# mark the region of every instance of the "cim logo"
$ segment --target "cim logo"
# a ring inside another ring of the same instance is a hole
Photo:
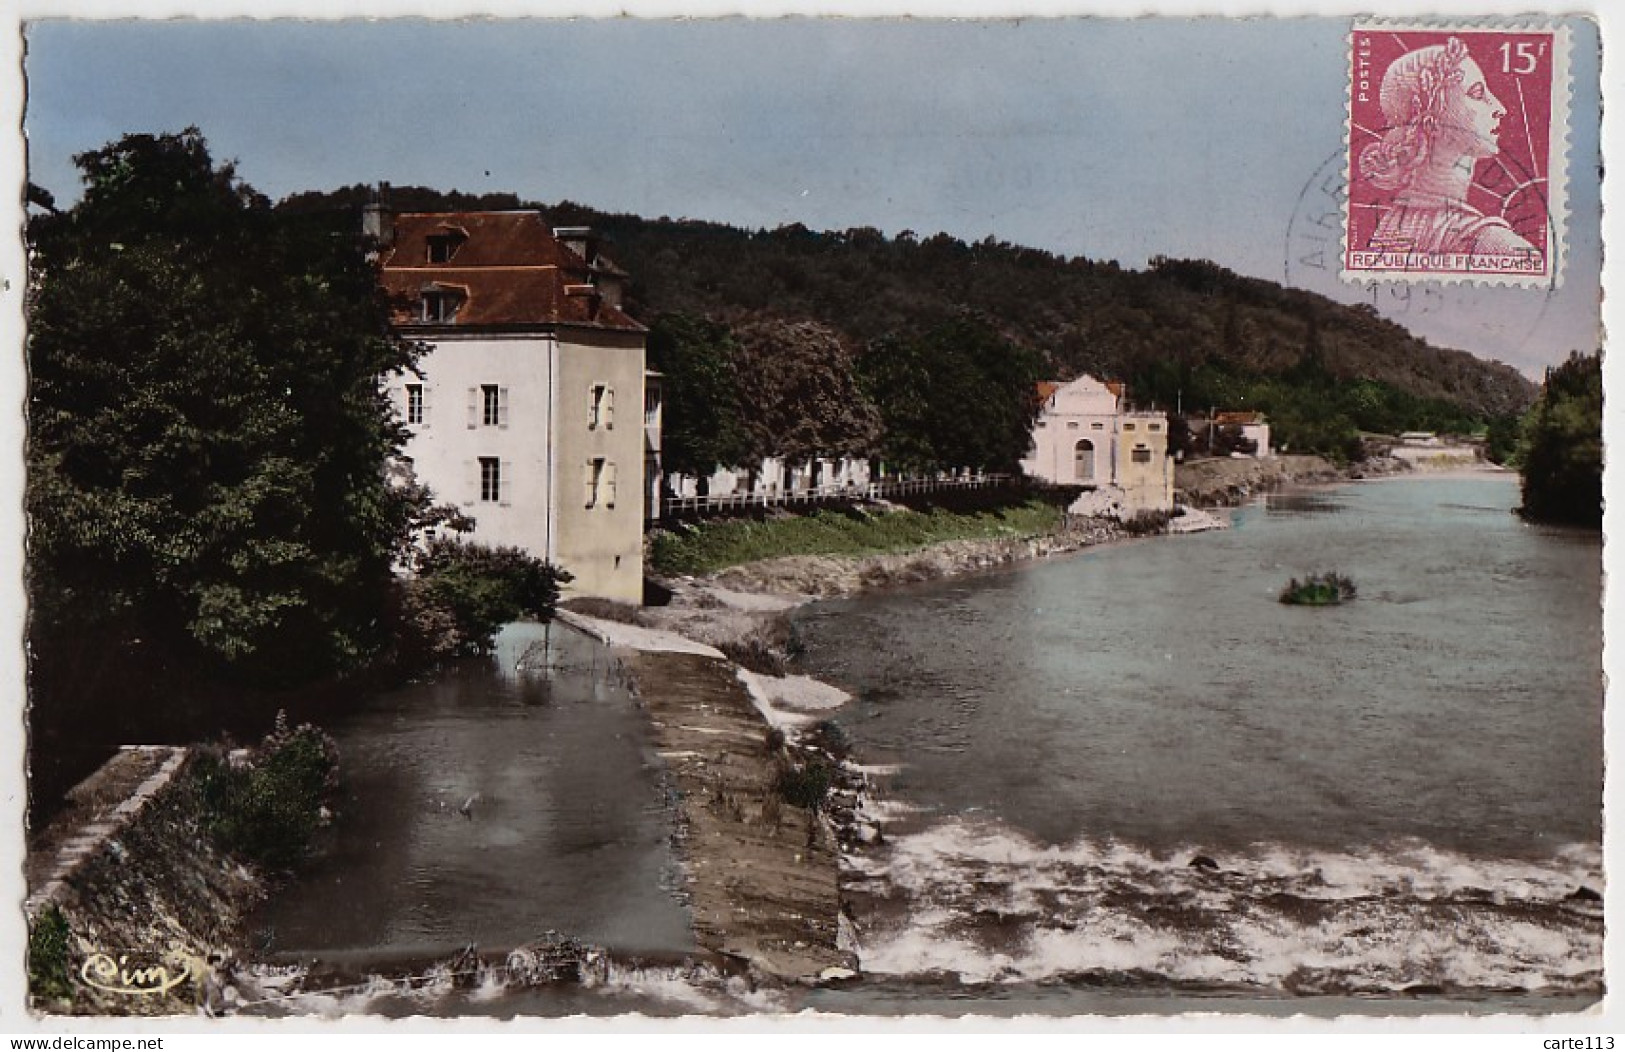
[[[129,954],[120,954],[116,961],[108,954],[98,952],[87,958],[80,970],[80,977],[89,986],[105,992],[135,996],[160,995],[174,988],[191,977],[191,968],[184,962],[145,963],[139,959],[132,963]]]

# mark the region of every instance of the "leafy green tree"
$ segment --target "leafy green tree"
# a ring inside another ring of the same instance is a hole
[[[880,432],[880,416],[856,380],[853,354],[836,331],[818,322],[771,319],[748,321],[734,327],[736,394],[749,440],[750,461],[771,456],[794,462],[817,457],[868,456],[875,448]]]
[[[706,319],[677,314],[657,318],[648,335],[649,365],[660,373],[664,403],[662,441],[663,467],[669,471],[703,478],[719,468],[747,464],[753,451],[752,438],[743,420],[737,371],[737,345],[725,325]]]
[[[1575,352],[1561,365],[1547,370],[1543,390],[1524,421],[1521,457],[1522,487],[1522,514],[1530,519],[1600,528],[1602,521],[1602,478],[1603,456],[1602,433],[1603,389],[1600,353],[1585,355]]]
[[[889,338],[876,342],[862,360],[861,371],[866,389],[879,407],[884,426],[882,456],[906,470],[927,471],[961,468],[1014,471],[1030,446],[1032,427],[1038,408],[1035,385],[1045,377],[1045,365],[1039,355],[1002,337],[983,321],[964,314],[913,339]]]
[[[390,336],[385,305],[357,238],[317,217],[279,216],[226,165],[215,165],[200,132],[192,128],[178,134],[132,136],[75,158],[85,180],[84,198],[68,212],[34,218],[29,231],[33,270],[27,355],[30,372],[28,474],[30,637],[37,686],[64,685],[85,653],[140,644],[255,682],[292,682],[359,668],[377,651],[392,568],[416,509],[413,496],[386,485],[384,469],[404,438],[378,384],[378,376],[413,362],[414,347]]]
[[[560,585],[572,579],[568,573],[515,547],[485,545],[442,537],[429,541],[416,557],[414,578],[405,585],[402,650],[406,657],[423,661],[488,652],[501,625],[525,617],[547,622],[554,614],[560,595]]]

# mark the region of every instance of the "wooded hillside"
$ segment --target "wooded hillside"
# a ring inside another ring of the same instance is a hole
[[[1521,413],[1533,402],[1535,386],[1511,367],[1429,344],[1365,306],[1345,306],[1315,294],[1237,275],[1208,261],[1156,259],[1145,272],[990,240],[969,244],[943,234],[921,238],[908,231],[890,239],[870,227],[821,234],[796,225],[754,232],[709,222],[602,213],[567,202],[551,206],[525,202],[510,194],[475,196],[398,186],[389,190],[389,204],[399,210],[538,207],[557,225],[590,225],[611,240],[610,254],[633,275],[629,307],[646,324],[670,315],[707,318],[730,326],[766,317],[822,323],[862,350],[888,338],[917,338],[969,313],[991,327],[1002,340],[1038,354],[1053,379],[1069,379],[1083,373],[1127,381],[1134,401],[1142,406],[1256,408],[1272,414],[1301,448],[1334,446],[1357,430],[1466,430]],[[358,185],[327,194],[296,194],[280,207],[296,210],[361,207],[372,191]]]

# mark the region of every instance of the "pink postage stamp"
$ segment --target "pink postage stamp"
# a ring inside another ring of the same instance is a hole
[[[1342,277],[1346,280],[1468,281],[1554,288],[1560,277],[1565,209],[1568,62],[1566,33],[1550,25],[1357,22],[1350,36],[1346,198]]]

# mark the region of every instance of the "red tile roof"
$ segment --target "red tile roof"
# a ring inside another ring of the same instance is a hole
[[[496,212],[403,213],[394,216],[394,241],[380,259],[381,283],[394,304],[393,319],[396,325],[459,329],[472,327],[517,328],[577,325],[637,332],[644,327],[599,296],[577,287],[590,285],[592,272],[587,262],[556,239],[540,214],[533,211]],[[421,322],[421,293],[438,286],[454,287],[467,295],[450,323]],[[429,263],[429,239],[448,234],[464,236],[446,263]]]
[[[1215,416],[1215,423],[1221,426],[1228,425],[1252,425],[1265,423],[1262,412],[1256,411],[1220,411]]]
[[[1036,385],[1040,401],[1048,401],[1064,384],[1057,382],[1041,382]]]

